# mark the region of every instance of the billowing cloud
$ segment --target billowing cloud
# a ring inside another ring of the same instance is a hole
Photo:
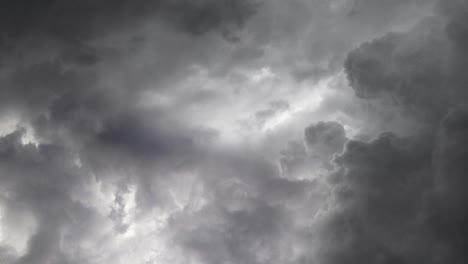
[[[318,1],[176,0],[150,1],[18,1],[2,5],[0,13],[0,159],[0,262],[9,264],[102,263],[324,263],[465,263],[467,198],[463,190],[465,183],[466,138],[465,43],[466,2],[441,2],[433,7],[435,1],[383,1],[349,0]]]
[[[345,144],[347,140],[345,131],[342,125],[336,122],[320,122],[310,126],[305,129],[305,142],[310,151],[315,154],[315,155],[319,160],[321,156],[326,161],[330,161],[333,154],[341,153]]]
[[[466,256],[463,249],[466,245],[465,225],[467,204],[461,190],[465,184],[466,167],[461,160],[466,159],[466,139],[464,135],[466,119],[466,93],[463,82],[464,76],[461,71],[466,51],[460,45],[464,33],[460,25],[464,1],[454,3],[441,2],[439,7],[443,12],[423,20],[408,32],[392,33],[363,44],[348,55],[345,66],[350,84],[357,96],[372,101],[387,101],[395,105],[389,109],[400,109],[419,123],[419,128],[410,135],[400,136],[389,133],[382,134],[370,142],[351,140],[346,144],[344,153],[336,158],[337,171],[329,176],[334,190],[336,208],[329,222],[322,231],[324,240],[330,242],[324,246],[322,258],[324,263],[360,263],[365,262],[388,263],[428,263],[465,262]],[[385,109],[387,103],[380,106]]]

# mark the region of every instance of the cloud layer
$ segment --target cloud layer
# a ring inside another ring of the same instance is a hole
[[[2,5],[0,16],[0,262],[8,264],[103,263],[322,263],[465,263],[468,257],[464,250],[468,245],[466,176],[468,114],[465,76],[468,2],[464,1],[397,1],[393,2],[356,0],[304,1],[195,0],[121,1],[18,1]]]

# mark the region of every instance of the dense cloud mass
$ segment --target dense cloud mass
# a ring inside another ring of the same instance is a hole
[[[395,263],[467,263],[468,201],[465,189],[468,184],[468,93],[465,69],[468,65],[468,1],[434,1],[334,0],[330,1],[280,0],[45,1],[23,0],[0,3],[0,263],[11,264],[191,263],[196,264],[242,263],[251,264],[284,263],[292,264]]]
[[[255,3],[247,1],[237,1],[225,0],[221,1],[199,0],[195,1],[175,0],[151,1],[144,0],[130,1],[125,0],[113,1],[35,1],[23,0],[2,4],[1,27],[6,41],[17,38],[42,35],[66,41],[80,41],[92,38],[99,34],[105,34],[112,30],[132,26],[149,17],[168,21],[176,27],[193,34],[199,34],[214,29],[235,26],[241,26],[254,11]]]
[[[349,54],[345,66],[351,86],[355,91],[357,96],[371,100],[391,100],[409,115],[416,115],[422,126],[413,137],[399,137],[385,133],[371,143],[349,141],[344,154],[338,158],[337,163],[346,170],[333,177],[338,179],[338,197],[345,197],[347,204],[337,218],[343,218],[352,223],[349,227],[350,239],[369,241],[368,251],[373,244],[380,246],[363,254],[355,254],[356,251],[366,252],[354,243],[338,250],[350,261],[361,262],[378,256],[385,263],[462,263],[466,261],[466,229],[465,224],[468,205],[462,191],[466,174],[466,144],[466,90],[463,71],[467,53],[461,46],[465,32],[462,25],[465,1],[444,2],[437,6],[441,17],[430,17],[423,20],[410,31],[401,33],[390,33],[383,37],[364,44]]]

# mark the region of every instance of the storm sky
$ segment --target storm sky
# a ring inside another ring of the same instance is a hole
[[[468,1],[462,0],[64,0],[14,0],[0,3],[0,264],[420,264],[468,264],[468,29]]]

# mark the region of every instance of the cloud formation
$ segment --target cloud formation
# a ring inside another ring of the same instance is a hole
[[[460,46],[463,30],[456,26],[460,21],[459,10],[463,10],[464,0],[456,3],[441,2],[439,7],[443,12],[423,20],[408,32],[389,34],[364,44],[349,54],[345,66],[350,84],[357,96],[370,100],[390,100],[409,115],[416,116],[421,125],[413,136],[398,136],[386,133],[371,142],[349,141],[343,154],[336,159],[339,170],[330,178],[334,184],[338,208],[324,235],[330,239],[340,236],[342,243],[329,246],[332,250],[324,256],[325,263],[357,263],[364,262],[387,263],[462,263],[467,259],[463,249],[466,245],[465,224],[467,206],[460,187],[465,185],[463,178],[467,171],[461,160],[466,159],[464,133],[466,118],[465,104],[467,100],[460,66],[464,64],[465,51]]]
[[[149,1],[19,1],[3,4],[0,15],[0,262],[8,264],[103,263],[301,263],[464,263],[466,259],[468,206],[465,198],[468,120],[465,83],[467,1],[382,1],[348,0],[319,1],[177,0]]]

